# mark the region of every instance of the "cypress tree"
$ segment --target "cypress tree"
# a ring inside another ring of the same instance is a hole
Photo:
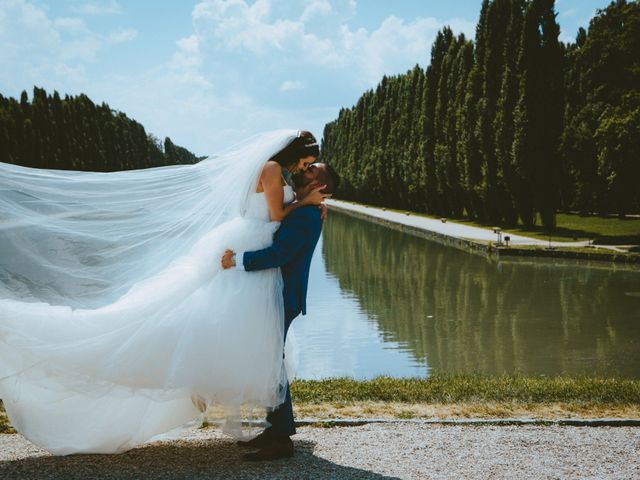
[[[468,168],[472,155],[477,155],[476,150],[472,150],[473,145],[469,140],[468,134],[472,131],[472,119],[469,114],[468,92],[474,58],[474,49],[473,42],[467,40],[459,49],[459,56],[460,74],[456,88],[456,140],[457,144],[456,151],[455,169],[457,176],[456,196],[459,200],[458,208],[462,209],[461,214],[474,218],[474,214]]]
[[[433,141],[434,145],[433,156],[433,163],[435,182],[435,189],[437,193],[436,204],[434,213],[445,216],[451,216],[452,212],[450,205],[452,194],[449,187],[448,176],[449,169],[455,157],[455,152],[451,149],[455,145],[453,137],[454,133],[451,129],[450,113],[454,101],[452,97],[454,66],[459,44],[454,38],[451,30],[446,27],[443,31],[443,40],[442,49],[446,49],[443,55],[435,58],[441,63],[437,69],[439,75],[435,99]]]
[[[488,7],[484,29],[484,34],[481,40],[484,44],[483,49],[484,53],[478,66],[481,85],[481,95],[478,104],[478,116],[476,126],[476,134],[480,151],[482,170],[482,183],[480,188],[488,221],[499,223],[502,219],[499,203],[498,169],[496,155],[496,145],[494,124],[504,62],[503,58],[507,24],[509,19],[509,0],[493,0]]]
[[[482,158],[480,154],[480,142],[477,135],[477,127],[479,115],[478,105],[482,97],[482,67],[484,63],[486,48],[486,41],[487,17],[490,4],[488,0],[483,0],[479,18],[476,28],[476,39],[474,51],[474,63],[468,79],[463,113],[465,129],[461,132],[462,137],[466,168],[464,170],[464,177],[462,183],[467,187],[470,209],[469,213],[470,217],[484,222],[487,217],[485,206],[482,198]]]
[[[443,114],[444,106],[441,110],[437,110],[439,95],[439,87],[442,74],[443,62],[447,53],[449,46],[453,39],[452,31],[448,27],[438,32],[431,51],[431,62],[426,72],[426,82],[423,100],[424,115],[423,136],[424,142],[423,159],[426,176],[426,197],[427,213],[438,213],[441,196],[438,191],[438,180],[435,153],[437,141],[440,118]]]
[[[498,198],[497,198],[500,215],[506,224],[513,225],[517,224],[518,214],[515,204],[523,202],[517,197],[522,193],[522,187],[516,175],[512,157],[512,146],[514,138],[514,120],[513,115],[518,98],[518,86],[519,80],[517,68],[517,63],[520,41],[522,34],[522,26],[525,4],[525,0],[513,0],[508,3],[509,15],[502,57],[502,75],[493,128],[495,135],[495,150],[497,177]]]
[[[533,202],[520,205],[519,213],[524,225],[532,225],[534,221],[534,208],[539,212],[545,229],[550,230],[555,229],[555,217],[558,204],[557,180],[559,168],[558,153],[558,145],[561,127],[562,76],[563,72],[561,47],[558,42],[559,28],[555,20],[554,0],[532,0],[526,11],[518,66],[520,74],[519,99],[515,114],[515,130],[513,150],[517,173],[525,180],[528,190],[526,198],[531,198]]]

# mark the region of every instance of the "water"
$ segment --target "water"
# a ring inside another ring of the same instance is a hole
[[[579,374],[640,378],[640,271],[622,267],[545,259],[516,258],[498,262],[332,211],[313,259],[306,317],[299,317],[292,323],[298,354],[296,376],[300,378],[322,378],[336,376],[370,378],[380,375],[424,377],[435,371],[442,372],[498,374],[515,372],[532,375]]]

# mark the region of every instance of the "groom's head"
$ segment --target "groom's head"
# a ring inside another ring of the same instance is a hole
[[[330,165],[318,162],[312,164],[304,171],[294,177],[297,197],[301,199],[314,189],[322,185],[327,185],[321,193],[333,194],[339,186],[340,178],[336,171]]]

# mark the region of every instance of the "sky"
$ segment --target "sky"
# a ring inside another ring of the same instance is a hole
[[[439,29],[449,24],[453,31],[473,38],[482,0],[172,0],[0,0],[0,94],[17,98],[24,89],[31,95],[33,85],[63,94],[87,94],[95,103],[105,102],[144,125],[147,131],[162,139],[166,136],[199,155],[210,155],[256,133],[277,128],[308,129],[321,138],[324,125],[337,117],[340,108],[353,106],[365,90],[376,87],[383,75],[401,74],[417,65],[428,67],[431,45]],[[561,28],[561,41],[572,41],[580,25],[586,28],[596,9],[607,7],[606,0],[556,0],[557,18]]]

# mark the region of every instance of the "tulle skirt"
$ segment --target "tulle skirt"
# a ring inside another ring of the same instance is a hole
[[[33,443],[55,454],[121,452],[166,433],[202,421],[204,407],[214,404],[222,407],[229,414],[244,406],[271,408],[282,403],[286,378],[283,362],[283,324],[282,281],[279,269],[250,272],[233,269],[222,271],[219,262],[225,249],[254,250],[270,245],[278,223],[238,217],[215,228],[198,241],[188,254],[181,256],[161,272],[137,284],[116,302],[93,309],[73,309],[68,306],[0,299],[0,395],[12,425]]]

